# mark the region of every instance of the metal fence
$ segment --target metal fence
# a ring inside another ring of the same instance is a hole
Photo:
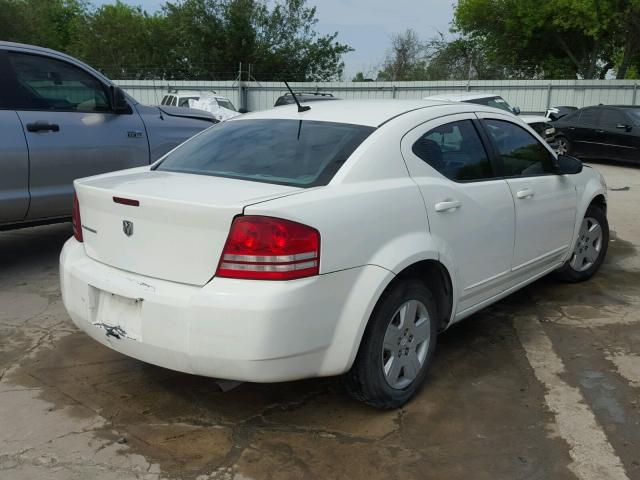
[[[466,92],[491,92],[502,96],[513,106],[519,106],[523,112],[535,113],[544,112],[548,107],[566,105],[580,107],[601,104],[616,104],[637,105],[638,82],[633,80],[491,80],[469,81],[379,82],[295,82],[290,84],[295,91],[308,91],[328,93],[343,99],[419,99],[429,95]],[[227,97],[238,107],[253,111],[271,108],[278,97],[286,92],[285,84],[278,82],[197,81],[162,80],[120,80],[115,81],[142,104],[159,104],[169,89],[190,90],[214,90],[219,94]]]

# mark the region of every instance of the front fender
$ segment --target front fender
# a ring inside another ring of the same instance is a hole
[[[576,219],[571,247],[568,252],[564,260],[567,261],[571,256],[578,237],[582,221],[590,204],[597,196],[601,195],[607,198],[607,188],[604,178],[598,171],[591,167],[585,167],[581,173],[576,175],[574,180],[577,192],[577,202]]]

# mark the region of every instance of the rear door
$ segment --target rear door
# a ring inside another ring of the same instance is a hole
[[[74,179],[131,167],[149,164],[149,154],[145,128],[139,115],[132,110],[125,114],[114,114],[110,105],[108,87],[89,72],[78,66],[61,58],[19,51],[8,52],[8,60],[17,80],[16,110],[22,124],[29,151],[30,165],[29,187],[31,200],[26,219],[38,219],[50,217],[65,217],[71,214]]]
[[[512,269],[514,285],[560,264],[571,244],[576,219],[577,197],[575,185],[568,176],[556,174],[555,159],[551,151],[527,129],[510,117],[479,112],[484,127],[492,142],[502,172],[510,189],[515,206],[516,224]]]
[[[20,221],[25,217],[29,203],[28,181],[29,165],[27,146],[20,121],[12,105],[11,94],[14,90],[14,80],[10,75],[6,55],[3,51],[0,51],[0,224]]]
[[[502,292],[509,280],[513,248],[515,225],[514,205],[509,187],[505,181],[497,175],[483,144],[475,115],[471,113],[448,116],[426,122],[406,134],[402,141],[402,152],[411,176],[419,186],[426,205],[431,235],[442,242],[445,253],[454,265],[458,280],[458,313]]]
[[[602,145],[602,137],[599,122],[601,111],[598,107],[582,109],[579,118],[575,124],[569,126],[568,129],[571,133],[572,149],[572,154],[582,158],[600,158],[603,152]]]
[[[602,140],[601,146],[602,152],[602,158],[617,160],[638,160],[638,152],[636,146],[636,138],[633,130],[633,121],[629,119],[625,113],[619,110],[610,108],[604,108],[599,121],[600,133]]]

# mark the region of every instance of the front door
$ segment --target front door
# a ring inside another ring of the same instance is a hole
[[[515,224],[514,206],[509,187],[505,180],[498,178],[480,136],[477,118],[472,114],[457,114],[429,121],[407,133],[402,141],[402,152],[411,176],[420,188],[426,206],[431,236],[442,244],[442,255],[447,256],[455,271],[458,293],[457,314],[503,291],[509,278],[513,248]]]
[[[526,280],[555,266],[560,265],[571,245],[576,218],[577,202],[576,188],[569,176],[556,174],[555,159],[550,149],[542,143],[526,128],[514,119],[505,116],[483,113],[478,115],[494,146],[502,172],[509,186],[515,206],[516,226],[512,272],[515,283]]]
[[[29,203],[28,181],[29,175],[29,161],[26,141],[24,137],[20,120],[11,104],[11,93],[14,79],[9,71],[8,60],[5,52],[0,50],[0,225],[20,221],[25,217]]]
[[[71,215],[74,179],[150,163],[145,128],[138,113],[116,114],[112,111],[107,87],[90,73],[64,60],[41,55],[18,52],[9,52],[8,57],[17,82],[16,109],[22,124],[29,151],[30,165],[29,187],[31,200],[26,219],[38,219],[50,217],[62,217]]]
[[[640,153],[638,150],[638,132],[633,132],[633,120],[628,118],[626,114],[619,110],[607,108],[602,111],[599,123],[601,131],[603,154],[603,158],[624,161],[636,161],[640,160]]]

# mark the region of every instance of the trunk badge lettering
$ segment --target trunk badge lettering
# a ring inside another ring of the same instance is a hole
[[[133,224],[132,222],[127,220],[123,220],[123,231],[125,235],[129,237],[133,235],[134,229]]]

